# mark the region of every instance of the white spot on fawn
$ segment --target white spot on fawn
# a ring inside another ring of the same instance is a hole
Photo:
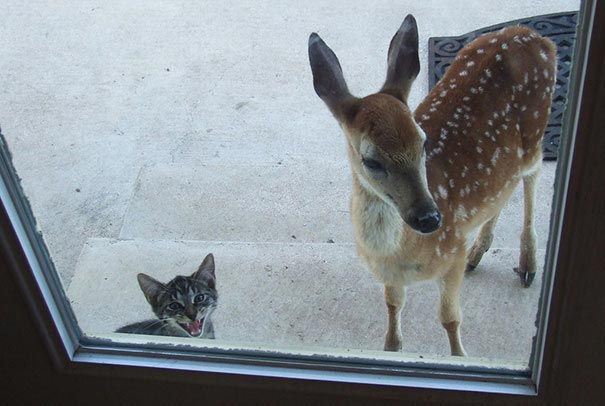
[[[463,70],[459,72],[459,75],[462,76],[467,76],[468,74],[469,73],[465,70]]]
[[[540,57],[545,61],[547,61],[547,56],[544,50],[540,50]]]
[[[500,61],[502,60],[502,56],[500,54],[496,54],[495,57],[496,61]]]
[[[446,199],[448,195],[447,190],[444,186],[440,185],[438,187],[439,196],[440,194],[441,198]]]
[[[520,159],[523,155],[523,151],[521,147],[518,147],[517,150],[517,155]]]
[[[495,165],[499,158],[500,154],[500,148],[496,148],[494,152],[490,161],[493,164],[491,165]]]
[[[440,94],[440,98],[441,96],[442,98],[446,96],[447,92],[445,89],[444,92],[443,90]]]
[[[507,43],[503,43],[502,42],[501,47],[503,50],[507,50],[508,49],[508,45]]]
[[[485,50],[484,52],[484,49],[480,48],[476,50],[477,54],[484,54]]]
[[[468,167],[465,165],[464,164],[463,169],[461,173],[461,177],[463,178],[467,176],[466,175],[468,171]]]
[[[489,44],[490,43],[492,44],[497,42],[497,38],[493,38],[489,40]]]
[[[466,210],[462,204],[458,206],[454,213],[454,215],[455,221],[462,220],[466,220],[468,217]]]
[[[492,75],[490,70],[486,68],[484,72],[485,72],[486,76],[489,78],[491,78]]]
[[[471,67],[475,65],[475,62],[473,61],[468,61],[466,65],[467,67]]]
[[[544,68],[543,73],[544,78],[548,78],[549,74],[547,69],[545,69]]]

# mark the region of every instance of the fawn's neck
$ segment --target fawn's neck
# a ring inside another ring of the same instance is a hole
[[[353,177],[352,216],[358,243],[362,244],[365,248],[375,253],[387,256],[396,254],[409,234],[406,229],[410,229],[403,221],[397,209],[385,201],[370,190],[368,185],[364,185],[363,180],[354,172]]]

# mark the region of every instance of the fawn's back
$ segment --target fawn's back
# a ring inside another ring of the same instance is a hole
[[[539,168],[542,157],[542,138],[548,119],[556,75],[556,50],[553,43],[526,27],[511,27],[480,37],[461,50],[444,76],[415,111],[415,118],[427,134],[427,176],[430,189],[442,213],[445,228],[461,228],[461,234],[491,218],[500,210],[522,177]]]

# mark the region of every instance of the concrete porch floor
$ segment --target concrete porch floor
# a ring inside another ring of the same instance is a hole
[[[166,280],[185,272],[208,252],[216,252],[222,303],[216,316],[219,339],[377,349],[381,346],[385,317],[380,287],[354,255],[348,212],[349,182],[343,135],[314,92],[307,59],[307,35],[317,30],[339,56],[352,92],[361,95],[377,90],[384,78],[387,44],[405,15],[412,12],[419,22],[421,71],[409,101],[414,107],[427,91],[427,37],[457,35],[480,27],[528,16],[579,9],[579,1],[548,1],[496,3],[474,2],[463,8],[451,2],[433,0],[408,5],[384,0],[370,2],[307,2],[303,4],[260,4],[250,1],[191,4],[143,0],[110,4],[68,1],[27,3],[5,0],[0,7],[4,22],[0,29],[0,122],[42,231],[84,331],[107,332],[119,325],[148,316],[147,306],[133,276],[142,270]],[[522,201],[519,189],[500,218],[493,247],[480,270],[465,280],[463,335],[471,355],[526,361],[531,346],[540,279],[529,289],[523,289],[511,270],[516,261]],[[436,318],[436,292],[428,285],[411,289],[404,317],[405,350],[441,354],[448,346]],[[540,184],[537,213],[539,248],[546,247],[555,164],[546,162]],[[501,323],[485,323],[497,316],[506,315]],[[251,314],[248,297],[255,299]]]

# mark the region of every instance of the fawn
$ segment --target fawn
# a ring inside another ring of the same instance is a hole
[[[536,235],[534,227],[534,210],[536,183],[541,168],[543,135],[548,119],[556,78],[556,49],[554,44],[528,28],[516,26],[480,36],[461,50],[444,76],[413,113],[407,104],[409,90],[419,71],[417,21],[409,14],[391,41],[388,52],[386,81],[379,92],[363,98],[354,97],[348,90],[339,61],[334,53],[316,33],[310,35],[308,49],[315,90],[338,121],[346,136],[353,183],[351,213],[358,253],[385,287],[388,322],[384,350],[399,351],[402,347],[400,320],[406,287],[415,281],[438,279],[440,290],[439,318],[447,333],[452,355],[466,355],[460,337],[461,313],[459,295],[465,270],[475,268],[492,243],[494,227],[500,211],[521,179],[524,187],[524,224],[521,238],[519,266],[516,270],[525,286],[531,286],[536,270]],[[467,236],[481,227],[469,253],[466,248]]]

